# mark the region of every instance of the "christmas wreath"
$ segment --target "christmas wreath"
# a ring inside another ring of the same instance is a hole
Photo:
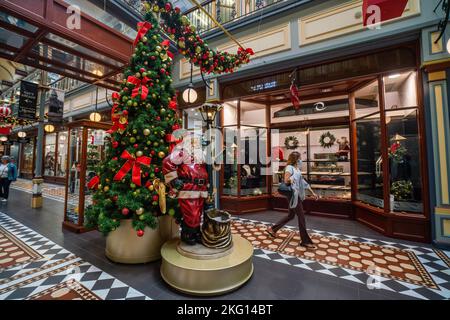
[[[322,134],[319,140],[320,145],[324,148],[331,148],[334,144],[336,141],[336,140],[335,136],[328,131],[327,133]]]
[[[404,200],[409,200],[411,197],[413,190],[413,185],[411,181],[401,180],[400,181],[396,181],[392,183],[391,188],[391,192],[394,196],[395,201]]]
[[[294,150],[298,148],[299,146],[299,142],[297,138],[298,137],[293,136],[290,136],[286,137],[284,144],[287,149],[290,150]]]

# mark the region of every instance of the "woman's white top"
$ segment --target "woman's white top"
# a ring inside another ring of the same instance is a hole
[[[0,164],[0,178],[8,178],[8,173],[9,169],[8,164],[4,165],[5,164]]]
[[[302,201],[305,199],[306,195],[306,189],[309,188],[309,184],[304,180],[302,175],[301,173],[301,169],[295,167],[291,165],[288,165],[285,170],[285,171],[290,173],[291,175],[290,180],[291,178],[291,185],[294,191],[294,199],[292,199],[291,208],[296,207],[297,205],[298,197]]]

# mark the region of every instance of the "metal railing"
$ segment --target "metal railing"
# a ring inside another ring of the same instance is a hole
[[[270,6],[280,2],[286,1],[288,0],[208,0],[201,3],[202,7],[219,22],[223,24],[232,21],[248,16]],[[216,27],[213,21],[201,10],[195,6],[184,13],[197,29],[199,33],[203,33],[213,29]],[[141,0],[120,0],[136,11],[142,13],[143,8],[141,4]]]
[[[202,7],[219,22],[223,24],[246,17],[263,9],[280,2],[287,1],[285,0],[209,0],[202,3]],[[212,20],[201,10],[195,7],[185,12],[191,23],[197,28],[199,33],[203,33],[215,28],[216,27]]]

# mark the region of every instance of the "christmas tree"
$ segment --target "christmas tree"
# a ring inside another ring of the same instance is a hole
[[[171,152],[174,140],[172,132],[181,128],[182,121],[177,114],[176,94],[172,86],[171,72],[173,55],[169,52],[170,40],[161,38],[162,30],[166,31],[172,41],[177,45],[179,52],[200,68],[202,72],[211,73],[231,72],[237,67],[248,62],[253,52],[249,49],[239,49],[236,55],[214,51],[208,48],[187,18],[181,14],[179,8],[175,8],[166,0],[144,2],[146,10],[145,21],[138,24],[138,33],[135,43],[135,49],[124,75],[121,91],[113,94],[112,121],[111,138],[109,142],[104,162],[97,167],[97,175],[89,183],[89,187],[95,190],[92,205],[86,210],[86,223],[88,227],[96,227],[105,234],[118,228],[122,219],[133,219],[133,226],[139,236],[143,236],[146,225],[154,229],[157,225],[157,217],[166,213],[179,218],[179,209],[177,200],[169,198],[165,201],[165,191],[164,178],[162,174],[162,160]]]

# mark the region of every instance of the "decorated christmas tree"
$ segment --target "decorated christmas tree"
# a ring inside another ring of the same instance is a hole
[[[131,219],[138,236],[143,236],[146,225],[154,229],[157,225],[157,217],[167,213],[180,219],[178,203],[176,199],[168,198],[166,203],[164,178],[162,174],[162,161],[171,151],[174,145],[173,131],[181,128],[182,121],[177,112],[177,96],[172,86],[171,71],[173,54],[169,51],[170,41],[176,44],[180,53],[196,65],[205,73],[214,73],[231,72],[237,67],[248,62],[253,51],[239,48],[237,55],[218,52],[207,47],[187,18],[181,14],[179,8],[173,8],[171,4],[165,0],[144,2],[146,10],[145,22],[139,23],[134,52],[129,65],[125,71],[121,91],[113,94],[112,120],[113,124],[105,161],[97,167],[97,175],[89,183],[89,187],[95,190],[93,203],[86,212],[86,222],[89,227],[97,227],[105,234],[118,228],[122,219]],[[169,39],[162,39],[162,29],[168,34]]]

